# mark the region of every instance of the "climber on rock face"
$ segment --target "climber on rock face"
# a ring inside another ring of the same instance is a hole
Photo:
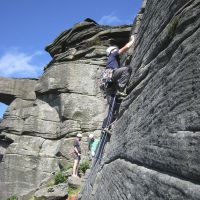
[[[127,84],[129,80],[131,74],[131,70],[130,66],[126,66],[120,67],[120,63],[119,56],[120,55],[124,53],[133,45],[135,40],[134,36],[131,36],[131,39],[126,45],[119,49],[117,46],[112,46],[107,48],[106,52],[108,57],[106,68],[106,70],[111,70],[112,72],[111,81],[108,85],[106,89],[106,95],[109,107],[107,117],[104,119],[102,127],[107,133],[111,135],[111,133],[108,129],[108,121],[110,114],[110,109],[112,106],[113,102],[113,98],[115,95],[120,97],[124,97],[127,95],[124,91]],[[111,123],[116,118],[118,110],[117,112],[116,108],[120,106],[118,104],[117,107],[113,110]]]
[[[124,90],[129,80],[131,73],[131,68],[128,66],[120,67],[120,63],[119,56],[120,55],[124,53],[133,45],[135,40],[134,36],[131,36],[131,40],[123,47],[119,49],[118,48],[117,46],[112,46],[107,48],[106,52],[108,57],[106,68],[107,69],[111,69],[112,71],[112,78],[113,86],[111,87],[115,87],[116,91],[116,95],[122,96],[126,96],[126,93],[125,95]]]
[[[74,157],[74,162],[72,176],[78,177],[76,176],[78,176],[78,169],[81,158],[81,150],[80,143],[82,136],[83,135],[79,133],[78,135],[77,133],[77,136],[74,142],[74,155],[73,153]]]

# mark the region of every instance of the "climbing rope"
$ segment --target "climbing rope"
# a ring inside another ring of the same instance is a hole
[[[93,163],[91,167],[91,170],[95,167],[98,161],[99,161],[100,164],[102,158],[104,149],[106,144],[108,140],[108,133],[104,130],[102,130],[101,134],[101,138],[98,146],[96,151]],[[107,120],[105,128],[109,128],[109,127],[112,122],[114,111],[115,108],[118,103],[119,105],[119,101],[117,104],[116,99],[116,93],[113,98],[112,96],[112,102],[110,106],[109,104],[109,111],[107,116]],[[129,64],[132,57],[132,55],[127,55],[120,64],[122,66],[128,60],[129,60]],[[85,187],[88,195],[89,192],[89,187],[91,187],[89,181],[87,181]],[[89,180],[92,174],[91,172],[90,172],[88,178]]]
[[[98,161],[100,162],[102,157],[104,148],[108,138],[108,134],[107,132],[103,130],[102,132],[101,139],[98,146],[96,151],[94,160],[92,165],[91,170],[95,167]],[[111,102],[112,102],[110,106],[109,104],[109,110],[107,118],[106,127],[107,128],[109,127],[112,121],[113,117],[113,112],[115,107],[116,101],[116,96],[113,96]],[[89,181],[87,181],[85,187],[86,192],[87,190],[87,195],[89,191]],[[91,171],[88,177],[89,180],[92,174]]]
[[[93,164],[93,168],[99,160],[100,163],[102,157],[104,148],[106,143],[108,139],[108,134],[107,132],[103,130],[102,133],[101,139],[96,152],[95,157]],[[113,118],[113,114],[116,102],[116,96],[114,96],[113,98],[112,96],[112,101],[110,102],[112,102],[109,108],[109,112],[107,118],[106,127],[104,128],[108,128],[109,127],[111,123]]]
[[[103,130],[102,132],[101,139],[98,146],[96,151],[95,156],[92,167],[94,167],[98,161],[100,162],[102,157],[104,148],[106,143],[108,139],[108,134],[107,132]],[[108,128],[110,125],[112,121],[113,117],[114,110],[116,106],[116,96],[115,94],[112,98],[111,102],[112,102],[110,106],[109,107],[109,112],[107,118],[107,120],[105,128]],[[121,63],[121,65],[123,65],[125,61],[131,57],[130,55],[127,55]]]

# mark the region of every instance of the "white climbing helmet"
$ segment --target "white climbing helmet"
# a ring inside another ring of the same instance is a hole
[[[92,135],[91,133],[89,136],[89,139],[93,139],[94,137],[93,133]]]
[[[118,50],[118,47],[116,46],[111,46],[107,48],[106,53],[108,57],[110,54],[114,49]]]
[[[80,133],[78,133],[77,136],[78,138],[82,138],[82,134]]]

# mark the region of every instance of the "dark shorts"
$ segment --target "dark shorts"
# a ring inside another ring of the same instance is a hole
[[[73,156],[74,160],[81,160],[81,156],[77,155],[79,154],[73,153]]]

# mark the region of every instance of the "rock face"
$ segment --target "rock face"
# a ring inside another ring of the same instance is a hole
[[[121,46],[128,41],[131,29],[131,26],[121,26],[117,27],[101,26],[89,18],[66,31],[65,31],[51,44],[46,49],[52,57],[52,60],[45,68],[44,74],[38,80],[24,79],[16,79],[0,78],[0,101],[9,105],[9,106],[0,124],[0,199],[3,200],[15,194],[19,197],[32,192],[38,188],[54,172],[58,170],[60,166],[72,161],[72,149],[74,138],[77,133],[82,133],[84,137],[82,142],[83,158],[87,156],[87,137],[91,132],[99,134],[104,116],[106,103],[99,91],[98,86],[98,78],[101,71],[105,65],[106,57],[105,51],[108,46],[114,43]]]
[[[35,79],[18,79],[6,78],[0,77],[0,102],[4,103],[8,105],[14,100],[14,99],[19,98],[26,100],[33,100],[36,98],[35,93],[35,87],[37,80]]]
[[[66,192],[68,188],[66,184],[58,184],[60,185],[56,185],[51,188],[48,189],[46,188],[38,190],[35,194],[35,200],[41,200],[39,199],[48,200],[66,200],[66,199],[68,195]],[[50,189],[52,190],[49,190]]]
[[[199,92],[200,84],[200,72],[199,68],[200,60],[200,50],[199,46],[200,40],[200,0],[191,1],[185,0],[148,0],[146,6],[139,28],[136,30],[137,38],[132,56],[131,65],[133,71],[128,88],[129,95],[123,102],[120,109],[120,116],[114,128],[110,143],[107,146],[103,161],[93,169],[88,179],[83,193],[82,200],[105,200],[152,199],[156,200],[165,199],[171,199],[195,200],[200,199],[200,125],[200,97]]]

